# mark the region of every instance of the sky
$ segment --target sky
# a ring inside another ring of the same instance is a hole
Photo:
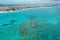
[[[60,3],[60,0],[0,0],[0,4],[28,4],[39,3]]]

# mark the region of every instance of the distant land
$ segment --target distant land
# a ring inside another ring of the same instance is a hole
[[[4,11],[2,12],[7,11],[9,12],[10,11],[16,11],[24,9],[31,8],[43,7],[47,7],[56,6],[60,6],[60,4],[54,4],[56,3],[52,4],[0,4],[0,11]]]

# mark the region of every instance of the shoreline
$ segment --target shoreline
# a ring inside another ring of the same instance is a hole
[[[9,13],[14,12],[18,12],[26,10],[34,9],[36,8],[26,8],[24,9],[23,9],[15,11],[0,11],[0,13]],[[38,8],[53,8],[51,7],[35,7]],[[60,6],[52,6],[55,7],[60,7]]]

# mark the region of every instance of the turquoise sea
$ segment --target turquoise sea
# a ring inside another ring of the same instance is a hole
[[[49,7],[51,8],[48,7],[46,8],[34,8],[26,10],[15,12],[1,13],[0,14],[0,40],[60,40],[60,7]]]

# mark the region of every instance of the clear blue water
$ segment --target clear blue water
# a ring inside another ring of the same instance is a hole
[[[0,40],[60,40],[60,7],[52,7],[50,8],[35,8],[27,10],[17,12],[5,13],[0,13]],[[33,23],[36,25],[34,26],[30,25]]]

